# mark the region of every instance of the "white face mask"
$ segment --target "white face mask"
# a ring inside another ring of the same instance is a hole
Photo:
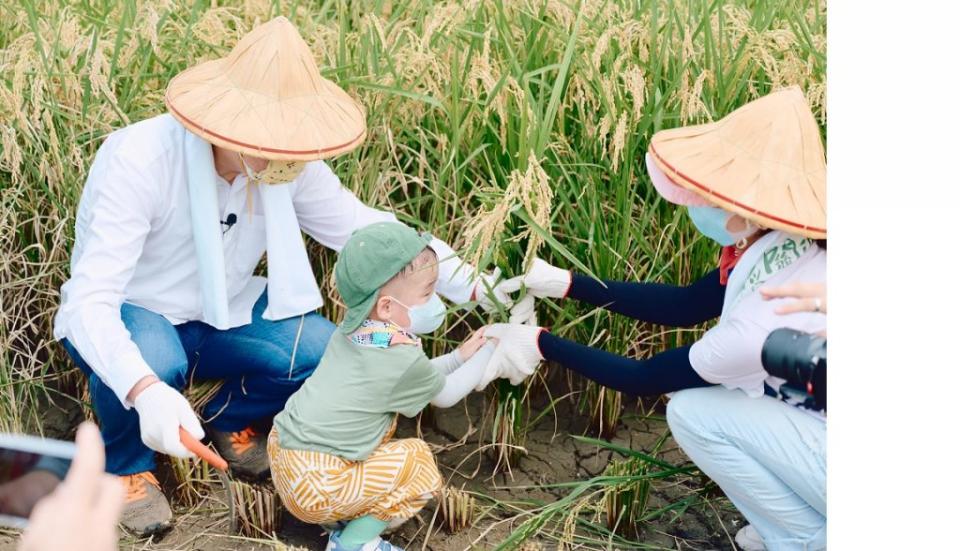
[[[443,324],[446,314],[446,308],[438,295],[434,292],[426,303],[420,305],[409,307],[393,297],[387,297],[407,309],[410,320],[410,326],[406,328],[400,327],[417,335],[430,334]]]
[[[736,215],[717,207],[709,206],[687,206],[689,216],[696,227],[701,233],[723,246],[730,246],[751,235],[757,231],[757,227],[750,222],[746,220],[745,228],[736,232],[732,232],[727,229],[728,222]]]

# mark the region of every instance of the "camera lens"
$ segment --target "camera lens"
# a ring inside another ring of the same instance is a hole
[[[825,408],[826,376],[826,339],[817,335],[785,328],[772,331],[763,345],[761,356],[762,367],[772,376],[784,379],[788,385],[808,393],[814,392],[819,406],[822,401]]]

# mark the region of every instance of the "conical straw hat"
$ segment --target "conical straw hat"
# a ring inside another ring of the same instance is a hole
[[[750,102],[720,120],[713,123],[660,131],[653,136],[649,150],[656,165],[675,183],[698,194],[717,206],[740,215],[765,227],[818,239],[826,237],[826,163],[818,126],[800,88],[793,86]]]
[[[362,142],[366,134],[365,110],[338,86],[320,76],[312,54],[294,26],[284,17],[278,17],[255,28],[242,38],[226,57],[197,65],[182,72],[172,79],[166,91],[165,100],[169,110],[187,129],[218,146],[252,156],[276,160],[307,161],[326,158],[352,150]]]

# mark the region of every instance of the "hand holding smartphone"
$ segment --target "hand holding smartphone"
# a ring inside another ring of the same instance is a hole
[[[24,501],[6,500],[0,522],[17,527],[26,526],[18,551],[115,551],[118,547],[117,525],[124,503],[124,488],[117,478],[105,473],[105,452],[99,431],[93,423],[84,422],[77,431],[76,444],[12,435],[0,435],[0,485],[25,491],[15,494]],[[67,474],[60,477],[61,470]]]
[[[23,529],[35,505],[42,499],[54,491],[65,478],[75,454],[75,447],[73,443],[24,435],[8,434],[0,434],[0,524]]]
[[[19,547],[20,551],[112,551],[117,549],[117,525],[123,506],[124,489],[118,478],[105,473],[105,451],[97,426],[87,421],[78,428],[76,444],[22,435],[0,434],[0,524],[25,530]],[[188,448],[218,469],[227,469],[226,461],[182,429],[181,437]]]

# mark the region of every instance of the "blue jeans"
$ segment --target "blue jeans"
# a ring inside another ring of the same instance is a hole
[[[162,316],[135,305],[122,304],[121,318],[144,359],[160,380],[181,391],[191,379],[223,379],[223,387],[204,409],[202,416],[214,430],[240,431],[254,421],[271,418],[283,408],[286,401],[315,369],[335,328],[334,324],[316,313],[309,314],[299,317],[276,321],[262,319],[267,299],[265,291],[254,307],[251,324],[223,331],[197,321],[174,326]],[[89,367],[69,341],[63,339],[62,343],[77,365],[88,375],[91,400],[99,421],[106,448],[108,472],[119,475],[132,474],[155,468],[154,452],[141,442],[138,415],[134,409],[126,410],[115,394]]]
[[[740,391],[716,387],[681,390],[670,399],[667,410],[667,419],[675,440],[701,470],[715,481],[762,538],[768,551],[785,550],[817,550],[826,548],[826,423],[772,397],[750,398]]]

